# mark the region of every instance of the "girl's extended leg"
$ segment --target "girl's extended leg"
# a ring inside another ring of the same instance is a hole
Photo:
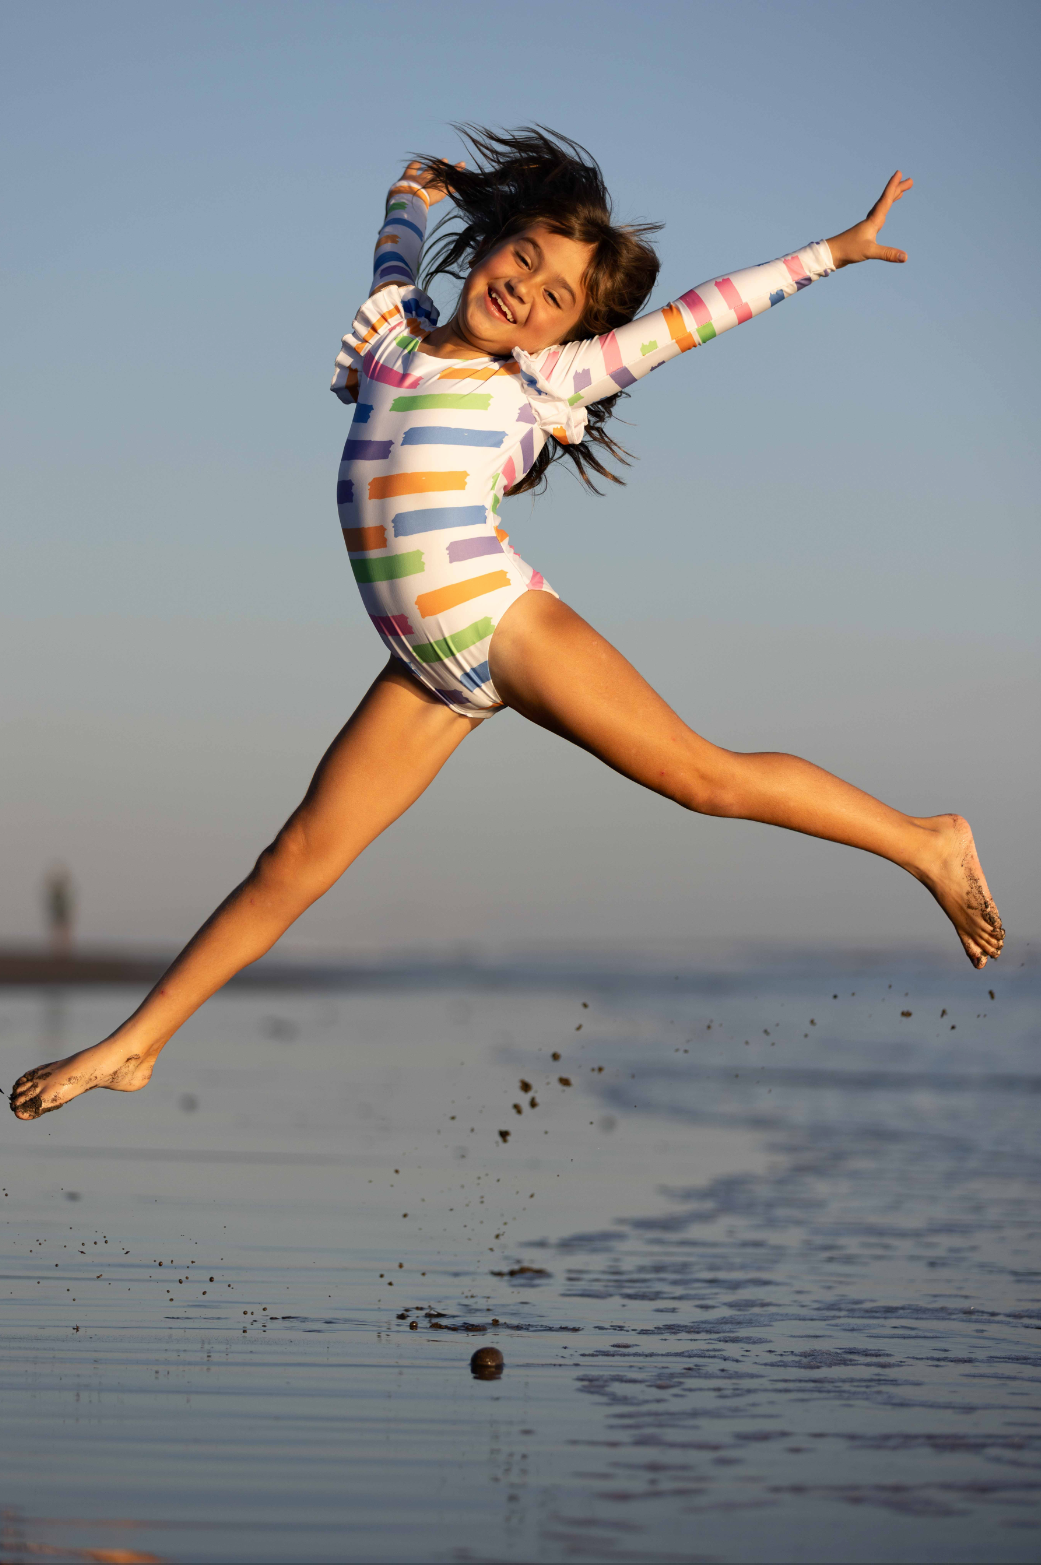
[[[305,797],[247,877],[211,915],[134,1014],[105,1041],[66,1059],[39,1067],[22,1077],[11,1092],[11,1107],[20,1119],[34,1119],[95,1086],[133,1092],[147,1084],[158,1052],[184,1021],[235,973],[267,952],[291,923],[338,879],[356,857],[418,798],[478,720],[457,715],[423,688],[392,659],[321,761]]]
[[[955,814],[923,818],[906,816],[803,759],[778,753],[743,754],[717,748],[687,727],[615,648],[561,601],[532,591],[511,606],[494,634],[490,654],[491,675],[501,697],[522,715],[591,752],[620,773],[698,813],[760,821],[863,849],[899,864],[927,887],[955,926],[967,955],[978,969],[1000,954],[1004,932],[979,863],[968,823]]]

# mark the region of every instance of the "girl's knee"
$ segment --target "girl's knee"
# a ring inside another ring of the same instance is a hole
[[[310,838],[302,823],[292,818],[280,831],[274,840],[260,853],[252,876],[272,892],[290,892],[323,875],[325,855]]]

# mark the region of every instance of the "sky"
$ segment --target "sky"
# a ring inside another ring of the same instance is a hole
[[[549,125],[585,143],[602,164],[621,219],[664,219],[658,304],[703,280],[837,232],[862,217],[897,166],[916,180],[882,236],[910,253],[908,265],[851,267],[641,385],[621,410],[635,463],[626,486],[598,500],[557,469],[548,495],[506,502],[511,539],[566,600],[610,638],[699,733],[734,749],[801,753],[916,815],[957,808],[971,820],[1012,940],[1041,936],[1038,849],[1038,95],[1041,13],[1035,4],[834,3],[468,4],[33,4],[0,12],[0,133],[4,159],[2,452],[0,940],[40,937],[42,875],[60,862],[76,880],[81,940],[176,946],[242,876],[301,795],[318,758],[381,667],[385,654],[364,617],[339,537],[333,485],[348,414],[327,389],[338,344],[364,294],[385,189],[411,154],[463,155],[452,122]],[[910,878],[879,860],[763,827],[687,816],[510,712],[481,725],[423,798],[284,939],[284,952],[361,956],[575,947],[702,953],[729,942],[949,946],[945,921]]]

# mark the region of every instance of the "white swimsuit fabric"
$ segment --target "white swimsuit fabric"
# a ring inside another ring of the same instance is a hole
[[[438,323],[437,308],[415,283],[426,226],[427,198],[416,185],[404,181],[392,187],[375,254],[375,287],[342,342],[331,389],[344,401],[357,404],[339,468],[337,495],[340,524],[363,603],[386,646],[426,687],[462,716],[486,717],[503,707],[489,675],[488,654],[494,629],[508,607],[527,590],[552,591],[540,573],[518,556],[501,524],[501,503],[550,439],[573,444],[584,438],[587,405],[627,387],[668,361],[764,311],[835,269],[826,242],[811,244],[791,255],[701,284],[671,303],[602,336],[505,359],[446,360],[423,352],[423,340]]]

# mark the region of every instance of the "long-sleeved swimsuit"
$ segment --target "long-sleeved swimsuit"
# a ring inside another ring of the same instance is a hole
[[[490,677],[488,655],[496,623],[525,591],[553,589],[514,551],[498,515],[502,499],[530,468],[548,439],[571,444],[583,439],[587,406],[630,386],[647,373],[760,313],[835,269],[829,247],[821,240],[785,257],[703,283],[670,303],[602,336],[548,348],[532,356],[517,347],[510,358],[452,360],[426,354],[421,344],[439,320],[435,305],[415,284],[428,216],[427,196],[407,180],[392,187],[375,251],[373,286],[337,356],[332,391],[356,408],[339,469],[337,499],[341,528],[365,608],[390,652],[454,711],[470,717],[488,717],[503,706]]]

